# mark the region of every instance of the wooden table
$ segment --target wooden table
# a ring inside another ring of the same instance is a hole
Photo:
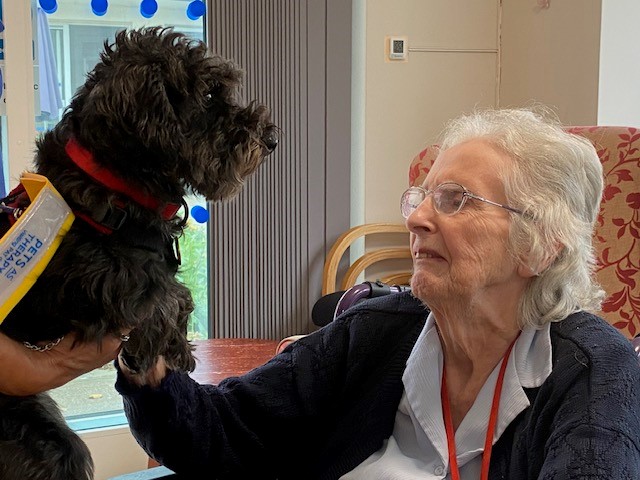
[[[216,384],[228,377],[241,375],[265,363],[275,355],[275,351],[279,342],[275,340],[234,338],[230,339],[214,339],[194,341],[195,349],[195,354],[197,361],[195,370],[190,376],[200,383],[209,384]]]

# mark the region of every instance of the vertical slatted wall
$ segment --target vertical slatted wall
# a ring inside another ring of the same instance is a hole
[[[310,34],[308,30],[309,0],[209,0],[207,41],[213,51],[236,62],[246,72],[241,94],[245,101],[256,100],[271,107],[274,122],[282,129],[279,147],[248,181],[242,192],[234,199],[211,205],[209,265],[211,330],[214,337],[282,338],[287,335],[308,332],[310,328],[310,269],[313,262],[317,273],[318,259],[311,261],[309,253],[318,231],[324,229],[324,189],[309,188],[309,177],[316,179],[316,171],[323,172],[323,167],[310,163],[308,110],[310,101],[308,74],[308,45]],[[324,88],[310,95],[324,95]]]

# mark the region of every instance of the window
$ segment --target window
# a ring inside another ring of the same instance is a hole
[[[53,128],[78,87],[84,83],[85,75],[96,63],[104,42],[121,29],[155,25],[170,26],[200,40],[204,39],[204,17],[188,18],[187,8],[198,0],[157,0],[158,10],[150,19],[140,14],[141,0],[110,0],[105,15],[97,15],[92,11],[91,0],[38,1],[20,2],[2,0],[6,13],[10,1],[12,9],[22,9],[19,13],[23,18],[30,18],[33,32],[34,96],[23,101],[34,106],[34,135],[24,134],[32,142],[37,134]],[[125,423],[121,399],[114,389],[115,371],[113,365],[107,365],[75,380],[51,393],[71,425],[77,429]],[[207,249],[206,224],[195,221],[192,215],[180,244],[182,257],[181,280],[191,289],[196,305],[189,329],[189,336],[195,339],[208,338],[208,286],[206,254]],[[26,165],[17,167],[6,161],[8,157],[9,131],[21,128],[4,108],[6,88],[3,88],[0,106],[2,142],[2,159],[0,174],[0,195],[14,187],[20,172]],[[28,69],[32,59],[19,59],[4,63],[4,41],[21,41],[3,36],[4,27],[0,25],[0,71],[3,76],[10,69]],[[204,200],[197,198],[187,198],[189,208],[206,207]],[[19,21],[13,10],[10,17],[0,9],[0,21]],[[54,3],[57,7],[53,13],[46,14],[40,5],[49,10]],[[9,92],[18,91],[9,84]],[[28,44],[24,51],[32,50]]]

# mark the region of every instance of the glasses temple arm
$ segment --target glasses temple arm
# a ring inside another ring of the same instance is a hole
[[[492,201],[471,193],[469,192],[465,192],[467,196],[468,196],[477,200],[488,203],[489,204],[500,207],[518,214],[524,214],[521,210],[505,205]]]

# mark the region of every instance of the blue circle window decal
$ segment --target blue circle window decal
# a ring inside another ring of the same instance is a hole
[[[197,20],[205,14],[206,8],[204,3],[200,0],[193,0],[188,6],[186,12],[188,18],[192,20]]]
[[[192,0],[188,5],[186,9],[186,16],[191,20],[197,20],[203,16],[206,12],[206,6],[204,0]],[[158,8],[158,4],[157,0],[141,0],[139,9],[141,16],[148,19],[154,16],[157,12]],[[103,16],[107,13],[108,7],[108,0],[91,0],[90,4],[93,14],[97,16]],[[57,0],[37,0],[41,8],[46,14],[52,14],[56,12],[58,8]],[[3,32],[3,26],[0,21],[0,32]]]
[[[97,16],[102,16],[106,14],[107,13],[108,5],[108,1],[106,0],[91,0],[91,8],[93,13]]]
[[[187,7],[186,16],[191,20],[197,20],[205,14],[207,8],[203,0],[192,0]],[[145,18],[152,18],[158,11],[158,4],[157,0],[142,0],[140,3],[140,14]],[[106,15],[109,5],[109,0],[91,0],[91,10],[93,14],[99,17]],[[58,10],[58,0],[37,0],[43,12],[50,15]],[[0,33],[3,29],[3,26],[0,22]]]
[[[151,18],[156,13],[158,9],[158,5],[156,0],[143,0],[140,4],[140,13],[143,17],[147,18]]]
[[[58,7],[57,2],[56,0],[39,0],[40,7],[41,7],[44,12],[48,14],[52,14],[56,12]]]
[[[209,210],[199,205],[197,205],[191,208],[191,215],[193,219],[197,222],[202,224],[207,222],[209,218]]]

